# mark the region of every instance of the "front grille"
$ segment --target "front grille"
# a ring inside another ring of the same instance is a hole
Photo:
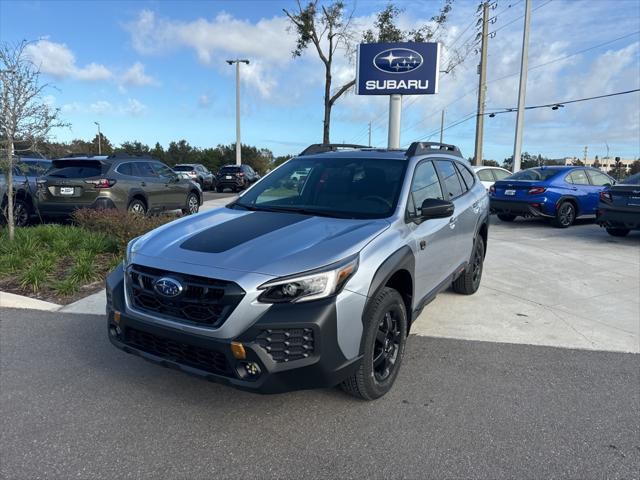
[[[312,328],[294,328],[290,329],[272,329],[264,330],[256,337],[256,341],[272,358],[276,362],[281,363],[306,358],[314,352],[314,334]]]
[[[152,314],[159,314],[181,322],[212,327],[218,327],[229,317],[246,292],[236,284],[231,282],[184,274],[175,273],[134,264],[127,269],[129,297],[134,307],[139,310]],[[183,287],[182,292],[175,297],[166,297],[157,292],[154,287],[156,281],[163,277],[170,277],[180,282]]]
[[[231,371],[230,367],[224,354],[220,352],[182,343],[132,328],[126,328],[125,333],[125,343],[130,346],[137,349],[157,356],[165,359],[170,360],[216,374],[229,375]]]

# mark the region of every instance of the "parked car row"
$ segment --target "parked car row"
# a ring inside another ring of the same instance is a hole
[[[50,160],[39,158],[19,158],[13,170],[14,204],[14,218],[17,226],[26,226],[37,214],[42,218],[54,218],[67,217],[78,208],[112,208],[144,214],[175,210],[180,210],[185,214],[197,213],[203,201],[203,190],[210,189],[221,192],[226,188],[234,192],[245,189],[261,177],[248,165],[229,165],[222,167],[217,176],[201,164],[179,164],[172,168],[149,156],[119,155],[108,156],[75,156]],[[5,176],[0,174],[0,207],[5,213],[8,202]]]

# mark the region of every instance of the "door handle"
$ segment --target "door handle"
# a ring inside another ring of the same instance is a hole
[[[452,217],[449,222],[449,225],[451,229],[454,229],[456,225],[457,218],[456,217]]]

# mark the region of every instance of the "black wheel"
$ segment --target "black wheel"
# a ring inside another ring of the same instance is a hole
[[[390,390],[396,379],[401,365],[405,349],[408,325],[406,309],[401,295],[394,289],[384,287],[370,303],[366,309],[365,318],[366,323],[363,334],[364,340],[364,354],[355,373],[341,384],[343,390],[351,395],[367,400],[373,400],[382,396]]]
[[[186,207],[182,209],[182,214],[189,215],[193,214],[198,213],[199,209],[199,199],[195,193],[192,192],[188,194],[186,202]]]
[[[218,193],[222,193],[224,190],[224,188],[222,187],[216,187],[217,194]]]
[[[517,216],[509,214],[505,214],[499,213],[501,214],[497,214],[497,216],[501,221],[508,222],[513,222]]]
[[[147,208],[145,204],[142,200],[138,199],[133,199],[129,204],[127,208],[128,212],[136,214],[142,215],[146,214],[147,210]]]
[[[23,200],[19,199],[15,199],[14,202],[13,209],[14,223],[16,227],[23,227],[27,226],[30,222],[31,214],[31,210],[28,204]]]
[[[552,220],[553,225],[558,228],[566,228],[570,226],[574,223],[576,216],[576,210],[574,204],[568,201],[564,201],[557,207],[556,216]]]
[[[629,229],[619,228],[606,228],[607,233],[612,236],[617,237],[623,237],[629,234],[630,230]]]
[[[474,242],[474,247],[470,263],[461,274],[453,283],[453,288],[455,292],[467,295],[474,294],[478,289],[480,285],[482,275],[485,250],[483,238],[479,235]]]

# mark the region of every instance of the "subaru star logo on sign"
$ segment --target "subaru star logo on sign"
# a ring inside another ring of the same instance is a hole
[[[182,284],[178,280],[171,278],[167,277],[163,277],[156,281],[154,285],[155,290],[160,294],[166,297],[176,297],[182,292],[183,288]]]
[[[399,94],[403,95],[434,94],[438,92],[439,61],[440,47],[438,43],[415,43],[398,43],[360,44],[358,50],[356,82],[356,93],[360,95],[386,95]]]

